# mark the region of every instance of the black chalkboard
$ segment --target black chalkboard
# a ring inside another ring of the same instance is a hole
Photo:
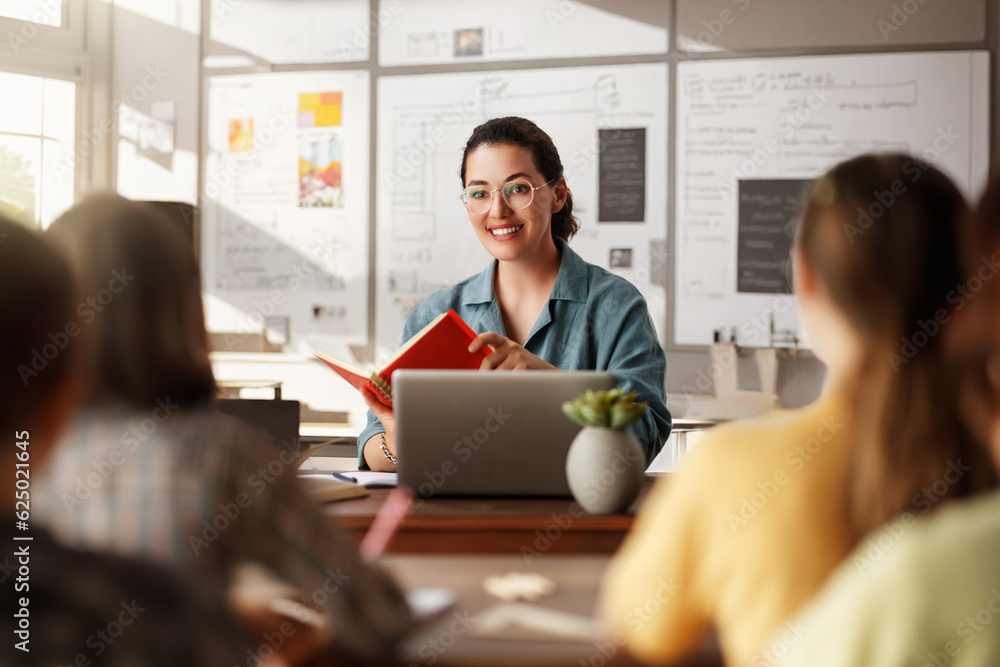
[[[737,251],[737,293],[792,293],[789,254],[796,227],[805,199],[814,181],[799,179],[739,180],[738,244]]]
[[[643,222],[645,217],[646,147],[646,128],[628,128],[624,129],[599,129],[599,187],[598,222]]]

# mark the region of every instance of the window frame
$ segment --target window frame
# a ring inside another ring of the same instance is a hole
[[[92,94],[84,84],[88,79],[91,69],[86,47],[87,23],[87,0],[64,0],[64,26],[58,28],[0,16],[0,71],[70,82],[75,85],[74,138],[71,150],[75,152],[81,149],[81,130],[89,126],[89,112]],[[91,156],[82,156],[73,171],[73,201],[79,197],[82,184],[90,182],[92,171]],[[16,38],[27,38],[27,43],[22,43]],[[26,26],[33,26],[34,30],[24,31]],[[41,224],[41,217],[34,224]],[[105,0],[90,0],[99,3]],[[41,216],[40,210],[35,214]]]
[[[86,45],[86,8],[87,0],[63,0],[63,12],[64,26],[55,27],[23,20],[0,16],[0,52],[18,59],[29,58],[45,53],[51,54],[74,55],[82,54]]]
[[[75,88],[74,95],[74,135],[71,148],[74,152],[80,150],[81,143],[80,130],[84,125],[80,120],[85,107],[81,98],[84,93],[84,88],[81,77],[64,77],[41,71],[29,71],[17,70],[6,67],[0,60],[0,71],[21,74],[46,79],[65,81],[73,84]],[[89,168],[88,156],[82,155],[78,165],[74,166],[73,177],[73,189],[72,198],[74,202],[78,199],[81,187],[82,176]],[[41,207],[36,213],[38,219],[31,222],[42,229],[44,225],[41,216]],[[36,137],[44,144],[45,138],[43,127],[43,132]],[[22,135],[28,137],[34,137],[34,135]],[[41,175],[44,180],[44,171]],[[39,187],[44,185],[40,182]]]

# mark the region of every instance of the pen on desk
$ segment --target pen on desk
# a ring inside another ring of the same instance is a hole
[[[370,527],[366,533],[359,546],[360,553],[365,560],[372,561],[376,559],[384,552],[399,526],[413,507],[415,500],[413,491],[405,487],[395,487],[389,493],[377,513]]]
[[[336,479],[347,482],[356,484],[358,483],[356,479],[346,475],[336,472],[332,472],[332,476]]]

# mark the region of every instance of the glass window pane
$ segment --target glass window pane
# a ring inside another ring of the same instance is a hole
[[[43,118],[42,134],[47,138],[56,139],[63,142],[70,143],[74,142],[76,105],[75,100],[76,84],[72,82],[54,79],[44,79]]]
[[[0,134],[0,211],[12,217],[37,223],[39,206],[41,171],[41,139]]]
[[[42,187],[40,201],[40,221],[42,228],[47,228],[52,221],[72,206],[74,199],[74,172],[72,158],[72,144],[49,140],[44,140],[42,148]]]
[[[64,0],[0,0],[0,16],[31,22],[54,27],[63,27]]]
[[[0,89],[3,93],[4,103],[0,104],[0,132],[40,135],[42,130],[42,103],[43,79],[40,77],[0,72]],[[17,103],[9,103],[15,99]]]
[[[0,90],[11,90],[11,97],[18,100],[18,104],[0,105],[0,211],[35,225],[46,226],[73,203],[75,191],[75,133],[76,83],[66,81],[0,72]]]

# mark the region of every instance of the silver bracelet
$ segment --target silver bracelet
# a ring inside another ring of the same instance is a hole
[[[386,459],[390,461],[393,465],[397,464],[397,458],[391,453],[387,447],[385,438],[385,434],[386,433],[382,432],[379,447]]]

